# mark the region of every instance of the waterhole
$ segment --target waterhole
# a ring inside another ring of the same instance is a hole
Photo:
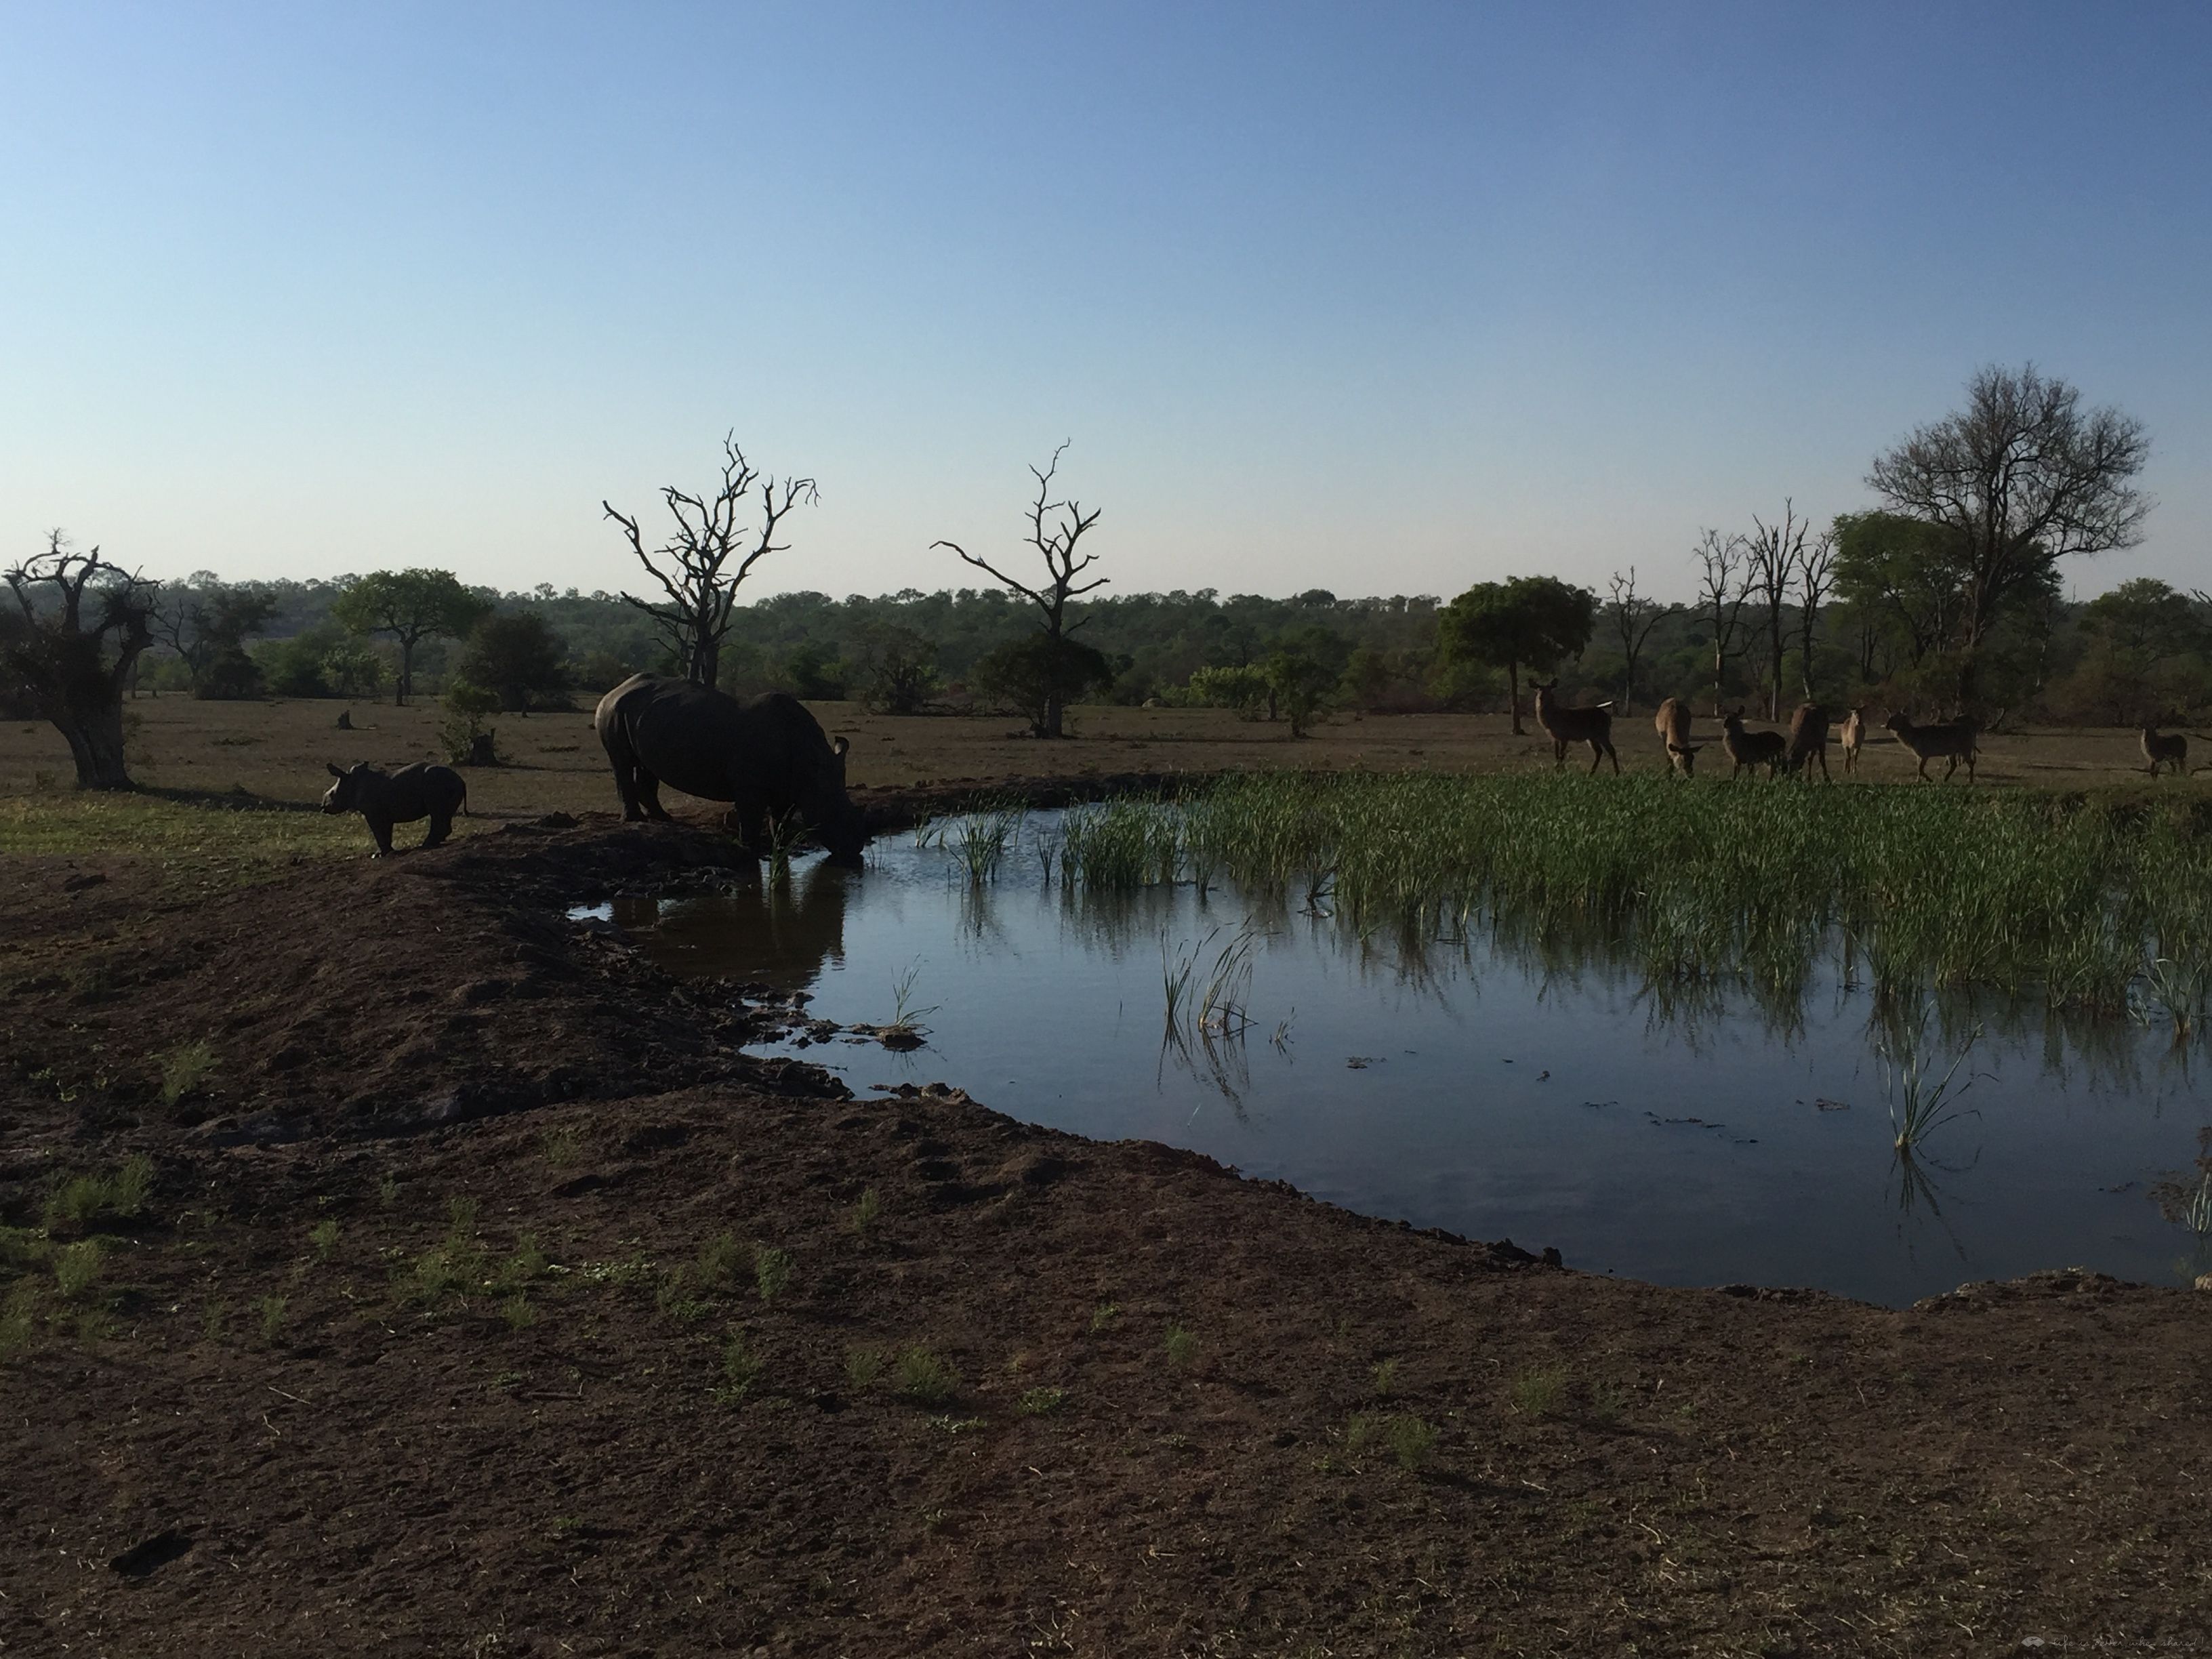
[[[1671,1284],[1803,1285],[1895,1306],[1968,1282],[2070,1265],[2166,1284],[2211,1267],[2212,1187],[2195,1161],[2211,1114],[2199,1045],[2157,1021],[2059,1017],[2041,1002],[1955,994],[1885,1007],[1835,937],[1784,988],[1724,976],[1659,986],[1602,942],[1470,916],[1462,927],[1361,927],[1333,909],[1323,883],[1251,892],[1217,880],[1093,893],[1053,866],[1056,814],[1020,820],[984,882],[948,848],[911,835],[877,841],[862,872],[811,862],[703,897],[624,900],[575,912],[610,919],[665,968],[811,991],[810,1014],[848,1026],[905,1024],[923,1043],[904,1053],[849,1037],[763,1048],[830,1068],[854,1088],[945,1080],[1010,1115],[1098,1139],[1166,1141],[1367,1214],[1561,1252],[1571,1267]],[[1894,1145],[1915,1097],[1929,1118],[1908,1155]]]

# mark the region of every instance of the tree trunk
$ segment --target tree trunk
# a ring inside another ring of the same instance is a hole
[[[1521,721],[1517,687],[1517,664],[1509,660],[1508,665],[1509,681],[1509,705],[1511,719],[1511,728],[1513,735],[1526,736],[1525,732]]]
[[[78,787],[85,789],[127,790],[134,787],[125,768],[121,706],[119,699],[111,706],[88,710],[73,708],[52,720],[69,744],[76,769]]]
[[[1770,605],[1770,629],[1771,674],[1769,683],[1768,720],[1779,720],[1780,691],[1784,665],[1784,638],[1780,605]]]
[[[415,642],[402,636],[399,641],[402,652],[402,662],[399,672],[395,680],[395,706],[404,706],[405,699],[411,692],[411,663]]]

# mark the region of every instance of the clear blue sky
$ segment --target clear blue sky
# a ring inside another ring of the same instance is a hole
[[[273,576],[432,563],[500,586],[617,587],[635,580],[599,501],[658,514],[657,485],[706,482],[726,427],[769,468],[815,473],[823,504],[793,520],[794,550],[758,568],[763,587],[851,592],[969,585],[937,538],[1011,549],[1032,462],[1072,437],[1063,476],[1103,516],[1094,540],[1118,589],[1455,592],[1474,580],[1544,569],[1598,586],[1619,566],[1680,594],[1699,526],[1741,527],[1790,496],[1820,518],[1869,503],[1861,479],[1875,451],[1953,407],[1977,365],[2033,361],[2148,423],[2158,507],[2144,547],[2069,569],[2083,593],[2136,573],[2212,586],[2212,8],[2199,4],[556,4],[198,5],[0,5],[0,554],[23,554],[54,524],[151,573]]]

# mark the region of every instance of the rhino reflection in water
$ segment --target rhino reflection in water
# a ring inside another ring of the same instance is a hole
[[[840,864],[857,865],[867,838],[862,815],[848,799],[845,781],[846,739],[829,740],[813,715],[795,697],[773,692],[746,704],[713,688],[676,678],[640,674],[613,688],[598,704],[593,724],[612,765],[626,820],[666,819],[658,793],[661,783],[703,799],[732,803],[731,817],[744,843],[757,850],[765,845],[770,822],[796,811]]]
[[[686,972],[765,980],[787,989],[810,987],[828,963],[842,961],[850,872],[825,864],[744,882],[732,891],[666,906],[651,899],[617,900],[611,918],[618,927],[649,928],[656,945],[670,951],[668,964]]]

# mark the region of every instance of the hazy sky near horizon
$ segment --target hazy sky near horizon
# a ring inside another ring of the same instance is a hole
[[[152,574],[272,578],[428,563],[501,587],[618,588],[638,579],[600,498],[658,523],[660,484],[706,485],[728,428],[770,471],[812,473],[823,494],[755,582],[840,594],[975,585],[937,538],[1014,557],[1032,464],[1070,438],[1061,477],[1102,519],[1092,538],[1113,589],[1454,593],[1475,580],[1545,570],[1594,586],[1632,562],[1648,587],[1685,598],[1696,534],[1796,504],[1819,519],[1873,503],[1861,480],[1875,452],[1955,406],[1978,365],[2033,361],[2148,426],[2156,508],[2141,548],[2068,567],[2081,593],[2139,573],[2212,586],[2212,9],[2197,4],[622,4],[0,3],[0,556],[33,552],[52,525]]]

